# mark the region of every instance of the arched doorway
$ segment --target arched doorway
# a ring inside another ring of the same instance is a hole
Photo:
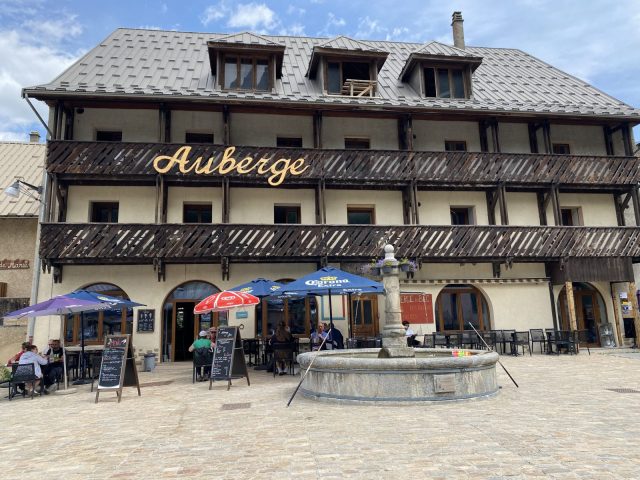
[[[300,297],[280,297],[274,296],[263,298],[260,304],[256,306],[255,316],[256,322],[256,336],[265,338],[271,336],[276,327],[280,321],[284,321],[287,326],[289,326],[292,335],[300,337],[309,337],[311,325],[317,324],[318,318],[318,312],[317,301],[314,296]],[[278,279],[278,283],[286,284],[292,282],[294,279]]]
[[[471,330],[469,322],[478,330],[488,330],[491,328],[488,304],[482,293],[477,288],[472,285],[460,284],[451,284],[444,287],[438,295],[435,308],[437,317],[437,323],[436,327],[438,331],[456,331]]]
[[[97,311],[89,311],[82,314],[67,315],[65,319],[65,343],[70,344],[80,343],[81,339],[81,322],[84,335],[84,340],[86,344],[100,344],[104,342],[104,336],[124,333],[131,334],[133,330],[133,311],[130,307],[119,310]],[[85,290],[123,299],[130,300],[130,297],[119,286],[109,283],[96,283],[83,288]]]
[[[576,315],[577,330],[586,330],[589,345],[598,346],[600,345],[598,325],[602,323],[607,323],[607,318],[606,307],[603,299],[599,292],[592,286],[586,283],[572,283]],[[558,309],[560,313],[562,330],[571,330],[566,291],[566,287],[563,287],[558,299]]]
[[[163,361],[178,361],[191,360],[192,354],[187,350],[196,338],[200,330],[207,330],[213,326],[227,325],[227,312],[199,315],[193,314],[194,306],[204,298],[220,291],[217,287],[210,283],[203,281],[189,281],[180,285],[170,292],[163,304],[162,343]]]

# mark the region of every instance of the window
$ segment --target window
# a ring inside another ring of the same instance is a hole
[[[347,223],[350,225],[370,225],[375,224],[375,212],[373,207],[347,207]]]
[[[478,330],[489,330],[491,327],[488,305],[485,298],[479,290],[471,285],[455,284],[451,284],[443,288],[436,299],[435,311],[437,316],[437,331],[464,331],[470,329],[469,324],[472,324]]]
[[[90,221],[98,223],[117,223],[118,221],[119,202],[92,202],[90,206]]]
[[[243,58],[235,56],[226,56],[224,60],[223,80],[222,84],[225,89],[238,90],[256,90],[265,91],[269,89],[269,63],[267,59],[253,58]]]
[[[449,98],[468,98],[465,86],[465,75],[462,69],[448,68],[442,68],[426,67],[424,70],[424,89],[426,97]]]
[[[566,155],[570,154],[570,146],[569,144],[557,143],[553,143],[552,146],[552,153],[555,154],[562,154]]]
[[[367,138],[355,138],[345,137],[344,141],[345,145],[345,149],[352,150],[357,150],[370,149],[370,140]]]
[[[214,133],[204,133],[186,132],[185,137],[185,143],[190,144],[195,144],[199,143],[206,144],[214,144]]]
[[[183,206],[183,223],[212,223],[212,203],[195,204],[191,204],[185,203]]]
[[[473,213],[473,207],[450,207],[451,223],[453,225],[471,225],[475,224],[475,221]]]
[[[445,151],[463,151],[461,152],[467,151],[466,141],[445,141]]]
[[[122,131],[96,131],[96,141],[105,141],[122,142]]]
[[[563,226],[581,226],[582,222],[581,207],[568,207],[566,208],[561,208],[561,220]]]
[[[301,137],[277,137],[277,147],[302,148],[303,144]]]
[[[274,224],[301,224],[301,211],[300,206],[292,205],[274,205]]]
[[[327,63],[325,83],[325,89],[329,94],[355,96],[375,96],[375,82],[372,82],[370,70],[372,66],[367,62],[347,62],[329,61]],[[356,82],[349,82],[352,80]]]

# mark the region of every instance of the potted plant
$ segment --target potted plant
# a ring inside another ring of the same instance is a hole
[[[382,266],[383,260],[379,259],[372,259],[370,263],[364,267],[364,273],[366,273],[370,274],[374,276],[379,276],[381,272],[381,268]]]
[[[394,263],[392,260],[382,260],[382,265],[381,269],[383,273],[392,273],[395,261]]]
[[[402,272],[415,272],[417,269],[417,264],[413,261],[405,257],[406,258],[402,258],[399,262],[399,266]]]

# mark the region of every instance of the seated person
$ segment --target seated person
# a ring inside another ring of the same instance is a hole
[[[63,350],[59,339],[51,339],[48,347],[44,352],[44,356],[47,357],[49,364],[42,366],[43,377],[45,389],[49,391],[55,390],[57,382],[63,377],[64,370],[63,361]]]
[[[7,361],[7,366],[14,364],[19,362],[20,357],[27,351],[31,343],[27,342],[23,342],[21,345],[21,350],[13,356]]]
[[[293,349],[293,337],[286,326],[284,322],[280,321],[274,334],[270,339],[270,344],[273,345],[291,344]],[[274,367],[279,375],[287,375],[286,366],[286,362],[289,358],[289,352],[276,349],[274,351],[274,360],[275,362]]]
[[[217,329],[216,327],[212,327],[209,329],[208,336],[212,346],[212,348],[215,347],[215,343],[217,335]]]
[[[311,334],[311,338],[312,350],[315,351],[320,349],[321,345],[325,338],[327,338],[328,334],[325,330],[325,324],[319,323],[317,329]],[[322,347],[323,350],[326,349],[326,342]]]
[[[211,352],[212,347],[212,343],[208,336],[208,332],[203,330],[199,332],[198,340],[197,338],[188,349],[189,352],[194,352],[194,350],[204,349]],[[207,379],[210,372],[210,366],[199,367],[197,374],[197,381],[204,381]]]
[[[416,335],[414,331],[411,329],[410,324],[409,322],[405,320],[402,323],[405,330],[405,335],[407,338],[407,345],[410,346],[415,346],[419,344],[419,342],[415,340]]]
[[[337,329],[334,324],[334,326],[331,330],[330,337],[333,347],[333,349],[344,349],[344,339],[342,334],[339,329]]]
[[[26,393],[31,394],[32,389],[36,389],[40,383],[43,375],[42,373],[41,366],[48,363],[46,359],[42,356],[38,354],[37,346],[33,345],[30,345],[28,350],[23,354],[21,356],[19,360],[20,365],[28,364],[32,363],[34,366],[35,375],[38,379],[32,384],[26,386]],[[43,392],[48,393],[46,390]]]

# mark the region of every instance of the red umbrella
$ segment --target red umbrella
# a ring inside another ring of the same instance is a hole
[[[222,291],[206,298],[196,305],[194,309],[194,314],[200,314],[218,311],[226,311],[236,307],[249,306],[255,305],[260,303],[260,299],[255,296],[247,293],[231,291]]]

